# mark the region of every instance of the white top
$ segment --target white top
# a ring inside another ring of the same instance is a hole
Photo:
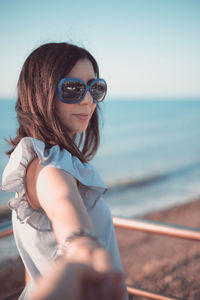
[[[103,245],[109,252],[116,268],[122,270],[122,266],[118,248],[111,214],[109,209],[101,196],[107,191],[106,187],[101,178],[93,166],[88,163],[82,163],[78,158],[73,156],[66,150],[60,150],[59,146],[54,146],[48,150],[45,149],[45,144],[41,141],[33,138],[25,137],[19,143],[11,155],[8,163],[3,173],[2,187],[2,191],[16,192],[16,197],[9,201],[9,206],[13,211],[12,216],[14,235],[19,252],[30,277],[29,283],[19,299],[28,299],[28,292],[33,284],[37,276],[46,272],[51,268],[51,263],[57,256],[57,242],[51,226],[51,222],[43,210],[34,210],[29,204],[26,198],[26,192],[24,179],[27,167],[35,157],[39,157],[39,162],[42,166],[53,167],[65,170],[78,180],[78,188],[93,224],[97,236]]]

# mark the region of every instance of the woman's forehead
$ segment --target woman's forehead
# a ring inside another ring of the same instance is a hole
[[[67,75],[66,73],[66,77],[73,77],[78,78],[86,82],[87,82],[92,79],[96,78],[96,76],[92,62],[89,59],[85,58],[77,61],[77,62],[72,69]]]

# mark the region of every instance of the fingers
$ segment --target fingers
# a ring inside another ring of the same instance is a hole
[[[56,299],[63,300],[69,299],[70,300],[103,300],[121,300],[123,295],[122,284],[122,276],[121,272],[115,270],[104,272],[102,267],[100,272],[95,270],[88,265],[79,263],[68,263],[60,261],[60,262],[56,264],[54,268],[54,272],[52,272],[45,278],[41,278],[41,282],[39,282],[38,288],[35,295],[31,300],[52,300]],[[103,266],[104,266],[104,271],[107,266],[107,261]],[[102,252],[100,256],[104,255]]]
[[[120,271],[114,270],[113,264],[110,257],[109,253],[102,248],[97,248],[93,251],[92,260],[92,265],[95,270],[103,275],[103,277],[99,279],[100,283],[98,287],[98,293],[94,299],[97,299],[97,295],[98,295],[98,299],[111,300],[121,300],[125,292],[124,288],[123,279],[122,273]]]
[[[113,265],[110,258],[109,253],[102,248],[97,248],[93,251],[92,260],[92,264],[94,269],[100,272],[108,272],[112,270],[113,270]]]
[[[92,299],[99,300],[120,300],[123,298],[124,292],[123,277],[121,272],[114,269],[109,253],[105,249],[100,247],[96,248],[91,251],[90,249],[83,247],[82,251],[79,253],[78,257],[72,259],[66,258],[65,264],[66,263],[70,274],[73,274],[69,280],[68,278],[68,284],[70,283],[71,294],[77,295],[78,299],[83,300],[87,299],[88,300]]]

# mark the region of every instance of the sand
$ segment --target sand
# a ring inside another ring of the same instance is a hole
[[[200,242],[151,234],[130,230],[117,228],[116,232],[125,273],[127,283],[132,286],[179,299],[200,299]],[[166,210],[144,216],[143,218],[151,220],[200,228],[200,199],[191,203],[179,206]],[[148,299],[136,296],[132,299]]]

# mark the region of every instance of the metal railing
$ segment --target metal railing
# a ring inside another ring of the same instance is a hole
[[[145,220],[137,218],[132,219],[132,220],[121,218],[113,217],[113,222],[115,226],[116,227],[134,230],[140,231],[173,237],[192,240],[199,241],[200,241],[200,229],[184,226],[159,222],[149,220]],[[166,296],[136,288],[127,285],[127,289],[129,293],[129,294],[150,298],[148,299],[170,300],[174,300],[178,298],[176,298],[166,297]]]
[[[200,241],[200,229],[198,228],[194,228],[186,226],[165,223],[148,220],[138,219],[140,218],[134,218],[131,220],[123,218],[121,218],[113,217],[113,222],[116,227],[117,227],[136,230],[141,231],[152,233],[174,237],[181,238],[185,239],[198,240]]]
[[[7,236],[13,234],[13,229],[6,229],[8,230],[1,231],[0,234],[0,238],[6,237]]]
[[[200,229],[184,226],[159,222],[158,222],[136,218],[129,220],[129,219],[113,217],[113,222],[115,227],[129,229],[151,233],[186,239],[200,241]],[[140,289],[127,285],[127,289],[130,294],[150,298],[148,299],[170,300],[174,300],[177,298],[172,298],[162,295],[141,289]],[[0,238],[7,236],[12,234],[13,232],[12,228],[0,230]]]

